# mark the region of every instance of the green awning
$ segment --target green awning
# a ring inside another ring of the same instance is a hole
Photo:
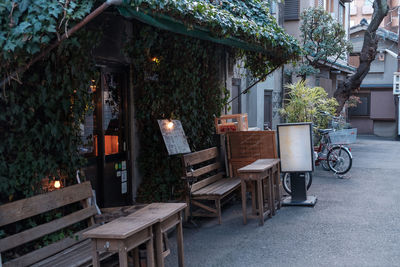
[[[287,34],[277,23],[275,18],[270,14],[267,2],[258,0],[220,0],[216,1],[206,0],[198,0],[194,1],[186,0],[124,0],[124,4],[117,7],[121,15],[128,18],[132,18],[161,29],[217,43],[242,49],[247,51],[259,53],[266,55],[266,59],[274,65],[281,65],[291,59],[295,58],[299,55],[301,50],[297,41],[294,37]]]
[[[251,51],[264,53],[269,52],[259,46],[247,43],[239,39],[232,37],[220,38],[212,36],[210,31],[196,26],[192,28],[186,26],[182,23],[168,16],[162,14],[152,13],[148,11],[148,13],[137,11],[134,9],[120,6],[118,7],[119,11],[124,17],[131,18],[135,19],[147,24],[161,29],[180,34],[224,45],[235,47],[246,50]]]

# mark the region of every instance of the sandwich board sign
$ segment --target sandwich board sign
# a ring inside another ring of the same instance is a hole
[[[165,144],[169,155],[184,154],[191,152],[181,123],[179,120],[158,120],[158,122],[163,138]]]

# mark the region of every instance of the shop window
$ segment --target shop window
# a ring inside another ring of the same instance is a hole
[[[300,0],[285,0],[284,13],[284,20],[287,21],[295,20],[299,20],[300,2]]]
[[[361,103],[358,104],[357,107],[351,108],[349,108],[349,115],[352,116],[369,116],[370,114],[370,94],[358,94],[360,95],[356,95],[360,98]]]

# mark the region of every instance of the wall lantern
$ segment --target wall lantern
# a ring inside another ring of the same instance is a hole
[[[61,184],[60,180],[55,180],[54,183],[54,188],[59,189],[61,188]]]
[[[280,163],[281,172],[290,173],[290,177],[292,196],[283,201],[283,205],[310,206],[315,205],[317,198],[314,196],[307,196],[305,173],[310,173],[314,170],[312,132],[312,123],[290,123],[277,125],[278,151],[281,162]]]

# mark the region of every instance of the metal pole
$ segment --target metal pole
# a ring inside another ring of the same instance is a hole
[[[400,72],[400,7],[397,7],[398,11],[398,17],[399,21],[398,30],[398,48],[397,55],[398,65],[397,72]],[[398,95],[397,99],[397,103],[395,103],[395,107],[396,105],[398,110],[396,118],[397,124],[397,135],[399,138],[400,134],[400,95]]]

